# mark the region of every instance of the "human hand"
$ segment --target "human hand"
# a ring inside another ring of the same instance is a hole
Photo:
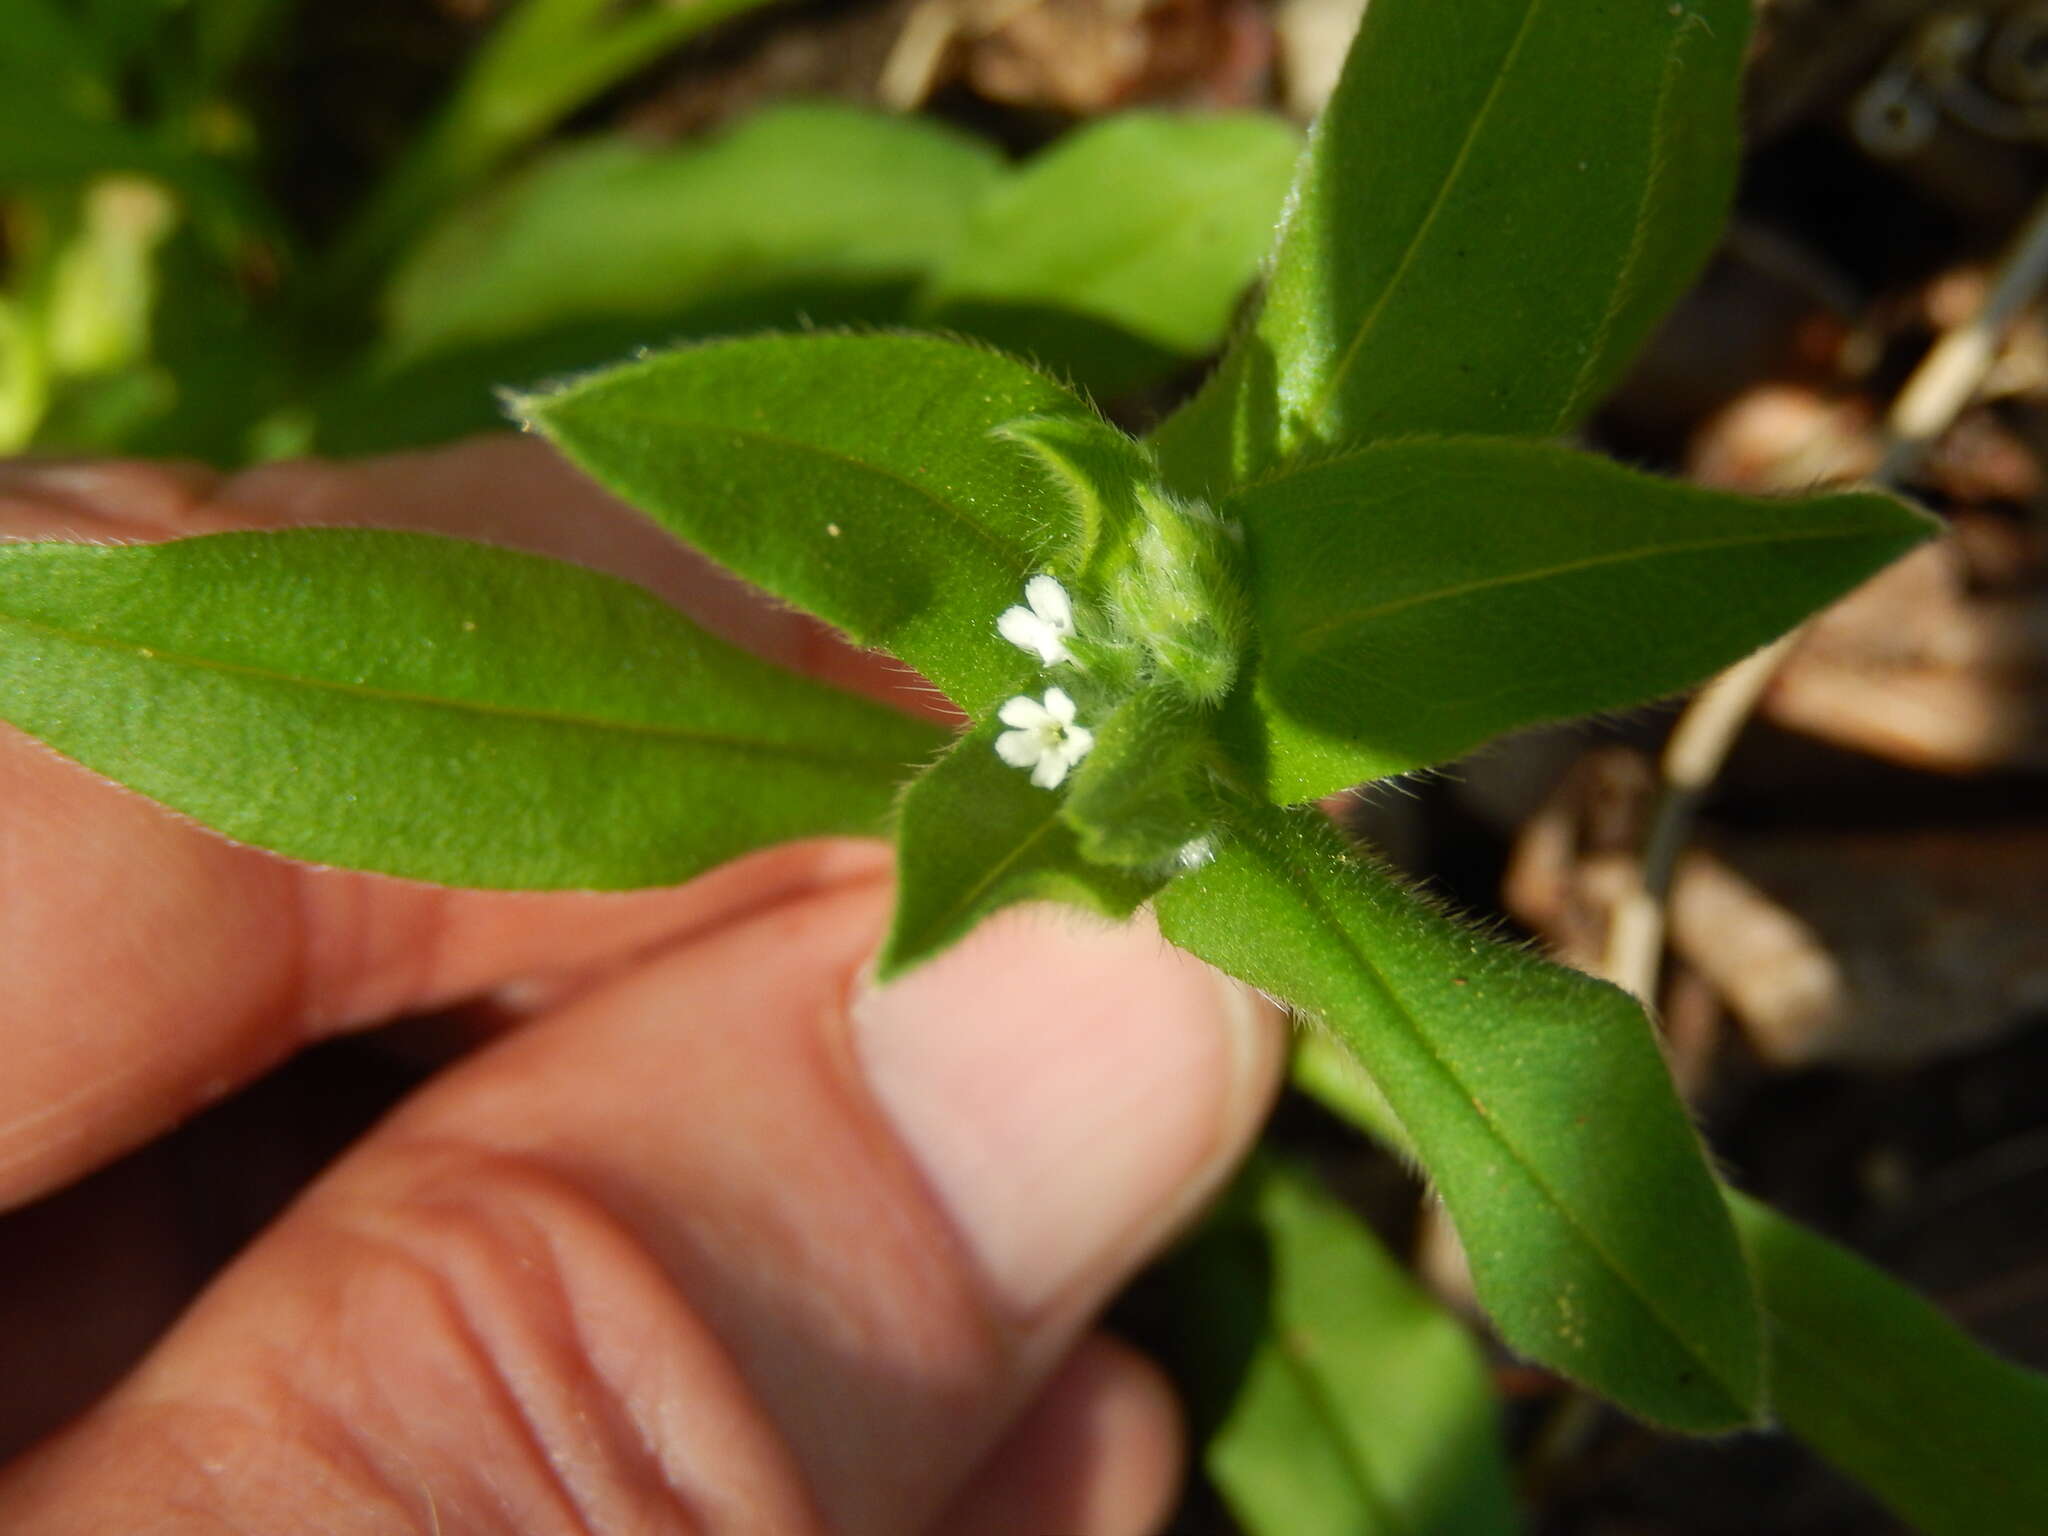
[[[1271,1011],[1136,925],[1113,929],[1066,913],[1015,911],[891,989],[863,980],[888,908],[888,856],[874,844],[823,841],[765,852],[677,889],[612,896],[468,893],[296,865],[216,839],[0,727],[0,1210],[21,1207],[139,1145],[313,1042],[399,1016],[487,1001],[500,1029],[425,1085],[318,1179],[83,1416],[0,1472],[0,1529],[14,1534],[131,1531],[989,1533],[1125,1536],[1159,1524],[1178,1480],[1177,1416],[1155,1370],[1090,1326],[1107,1296],[1213,1193],[1254,1134],[1277,1080],[1282,1036]],[[762,654],[878,694],[897,682],[887,666],[760,602],[591,490],[531,443],[499,440],[355,466],[286,465],[227,480],[169,468],[0,468],[0,536],[121,540],[291,522],[376,522],[494,538],[631,575]],[[69,1391],[62,1369],[11,1370],[31,1336],[92,1339],[82,1298],[110,1294],[78,1247],[16,1217],[0,1224],[0,1425],[20,1429]],[[149,1266],[181,1236],[168,1212],[92,1234],[102,1270]]]

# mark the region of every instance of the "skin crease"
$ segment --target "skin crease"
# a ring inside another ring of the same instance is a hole
[[[1250,1142],[1276,1086],[1284,1034],[1272,1013],[1138,926],[1114,931],[1067,914],[1005,913],[958,950],[883,993],[864,980],[889,905],[887,850],[847,840],[771,849],[676,889],[615,896],[476,894],[296,865],[223,842],[0,727],[0,1031],[0,1253],[0,1446],[17,1448],[118,1376],[88,1409],[0,1470],[0,1528],[10,1532],[917,1532],[1135,1536],[1163,1522],[1181,1475],[1179,1415],[1157,1370],[1090,1324],[1109,1294],[1197,1212]],[[755,597],[572,475],[537,443],[501,437],[378,461],[274,466],[228,480],[185,466],[0,464],[0,537],[124,541],[293,523],[374,523],[488,538],[627,575],[758,653],[912,710],[947,711],[900,670]],[[157,1337],[197,1283],[188,1217],[149,1151],[119,1159],[318,1040],[431,1010],[455,1010],[473,1043],[314,1182]]]

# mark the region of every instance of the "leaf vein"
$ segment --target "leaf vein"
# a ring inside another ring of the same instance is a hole
[[[1544,6],[1545,0],[1532,0],[1478,111],[1474,114],[1451,165],[1437,189],[1428,210],[1411,235],[1394,270],[1368,312],[1359,323],[1307,410],[1299,420],[1319,426],[1343,378],[1358,361],[1366,342],[1396,291],[1401,287],[1420,250],[1442,212],[1478,142]]]
[[[1408,594],[1321,621],[1287,637],[1294,648],[1311,649],[1331,633],[1367,624],[1409,609],[1465,597],[1483,591],[1504,589],[1611,566],[1701,552],[1785,543],[1808,542],[1869,535],[1873,530],[1861,524],[1845,524],[1821,528],[1773,530],[1762,533],[1643,546],[1608,552],[1544,567],[1498,575]]]
[[[1402,1536],[1414,1529],[1396,1505],[1346,1431],[1343,1416],[1322,1384],[1320,1376],[1287,1342],[1284,1335],[1276,1340],[1276,1352],[1307,1402],[1312,1416],[1321,1424],[1336,1447],[1338,1459],[1361,1503],[1372,1515],[1371,1530]]]
[[[1653,1298],[1599,1241],[1596,1233],[1582,1222],[1503,1127],[1481,1108],[1479,1099],[1466,1085],[1456,1068],[1440,1051],[1373,959],[1354,940],[1320,893],[1265,836],[1259,841],[1267,863],[1299,896],[1305,908],[1314,914],[1406,1025],[1408,1034],[1484,1123],[1511,1162],[1566,1226],[1680,1346],[1718,1380],[1709,1352],[1696,1346],[1658,1306]],[[1742,1398],[1730,1388],[1730,1400],[1740,1403]]]
[[[1630,289],[1649,246],[1650,209],[1660,190],[1660,159],[1671,128],[1667,114],[1682,70],[1684,46],[1690,28],[1681,26],[1665,59],[1651,113],[1652,137],[1649,166],[1638,191],[1630,238],[1601,314],[1551,430],[1560,431],[1576,417],[1593,385],[1614,327],[1627,303]]]
[[[962,508],[907,475],[885,465],[832,448],[764,430],[702,422],[679,421],[672,416],[615,406],[606,409],[613,420],[629,420],[667,430],[692,430],[723,435],[828,460],[897,484],[925,501],[987,544],[1020,576],[1034,568],[1030,552],[1019,548]]]
[[[989,866],[980,879],[970,886],[940,913],[941,922],[931,925],[942,929],[961,916],[971,913],[976,903],[1058,824],[1056,812],[1049,814],[1037,828],[1017,843],[1009,852]]]
[[[661,723],[581,715],[568,711],[510,706],[482,700],[429,695],[393,688],[312,677],[253,665],[191,655],[141,643],[90,634],[13,615],[0,615],[0,626],[14,627],[74,645],[131,653],[144,660],[355,697],[378,702],[599,731],[656,737],[668,741],[798,758],[847,769],[889,766],[900,770],[904,764],[854,754],[834,753],[801,744],[738,736]]]

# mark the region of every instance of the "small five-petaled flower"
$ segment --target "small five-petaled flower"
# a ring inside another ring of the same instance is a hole
[[[1076,705],[1069,695],[1058,687],[1047,688],[1042,702],[1021,694],[1003,704],[997,714],[1002,723],[1013,728],[997,736],[994,749],[1004,762],[1019,769],[1031,769],[1031,783],[1046,790],[1057,787],[1093,744],[1092,732],[1075,723]]]
[[[1046,667],[1071,660],[1065,642],[1076,633],[1071,603],[1060,581],[1046,573],[1030,577],[1025,588],[1026,605],[1013,606],[1000,615],[997,626],[1002,637],[1023,650],[1035,652]]]

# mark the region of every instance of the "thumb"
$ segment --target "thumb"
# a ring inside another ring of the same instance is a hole
[[[1052,1324],[1100,1303],[1107,1289],[1142,1263],[1210,1197],[1235,1163],[1271,1095],[1277,1069],[1276,1030],[1253,995],[1171,950],[1146,922],[1112,930],[1049,907],[991,923],[954,952],[886,989],[863,992],[852,1005],[853,1036],[867,1080],[983,1276],[988,1293],[1013,1318]]]
[[[1096,1308],[1224,1176],[1254,1133],[1277,1080],[1283,1035],[1270,1013],[1138,924],[1113,929],[1047,911],[1013,911],[894,987],[860,983],[886,913],[887,891],[867,882],[743,913],[499,1040],[435,1080],[334,1168],[218,1282],[130,1380],[70,1431],[0,1477],[0,1527],[12,1532],[135,1529],[727,1530],[909,1532],[975,1503],[976,1482],[1046,1493],[1043,1510],[1006,1509],[1011,1528],[1126,1536],[1144,1497],[1080,1487],[1136,1463],[1044,1422],[1036,1403],[1088,1420],[1087,1373],[1064,1369]],[[1135,1438],[1171,1439],[1150,1410]]]

